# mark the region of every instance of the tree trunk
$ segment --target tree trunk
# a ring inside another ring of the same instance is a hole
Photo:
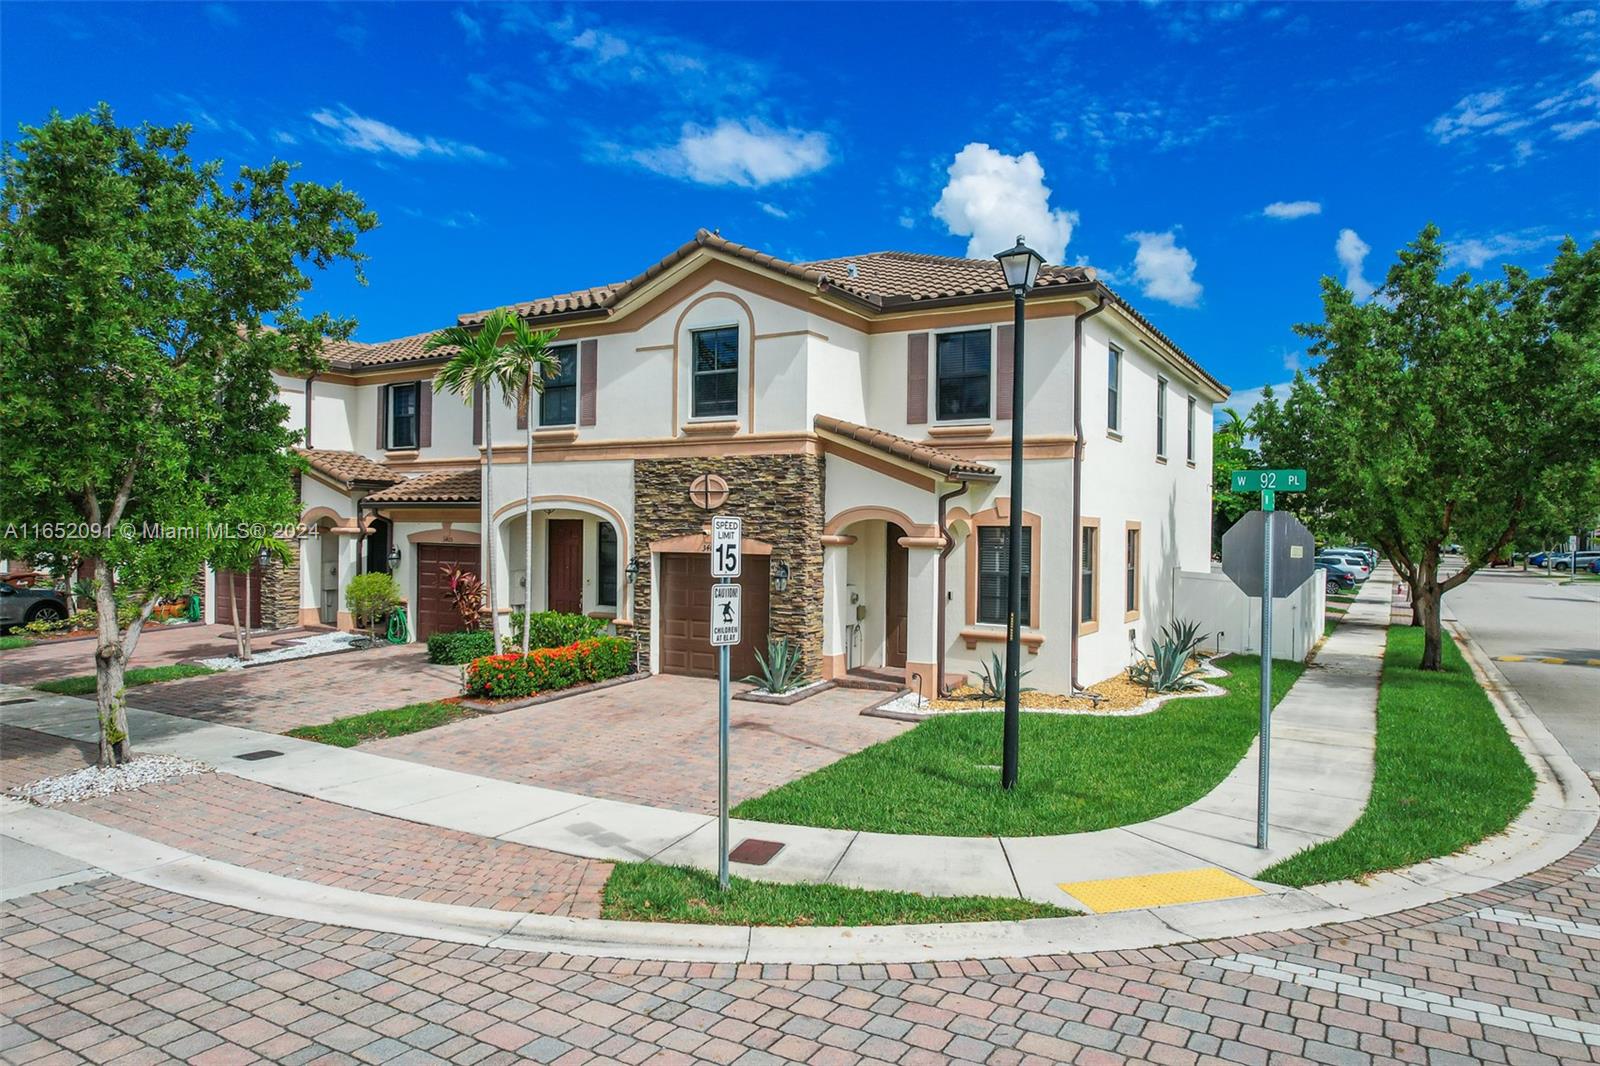
[[[230,586],[230,597],[231,617],[236,643],[236,655],[242,662],[245,657],[245,646],[243,633],[240,624],[238,601],[238,591],[237,572],[230,572],[228,579]]]
[[[1424,649],[1419,669],[1429,671],[1442,670],[1442,622],[1441,617],[1442,595],[1436,584],[1418,591],[1415,597],[1415,602],[1424,630]]]
[[[525,525],[524,616],[520,646],[521,655],[528,656],[531,631],[531,570],[533,554],[532,514],[532,468],[534,449],[533,375],[530,370],[527,381],[528,407],[525,482]]]
[[[103,560],[95,560],[97,623],[97,643],[95,652],[97,717],[99,724],[99,766],[108,767],[128,762],[132,755],[123,696],[128,650],[124,645],[117,616],[114,585],[110,568]]]
[[[497,655],[502,651],[496,609],[495,582],[495,565],[496,543],[492,489],[493,437],[492,433],[493,381],[485,384],[484,405],[484,434],[486,457],[483,479],[483,489],[485,520],[486,526],[482,540],[486,548],[486,584],[485,599],[488,610],[492,641],[493,653]]]
[[[245,614],[242,632],[242,646],[241,660],[248,661],[252,657],[251,634],[251,621],[249,617],[249,611],[252,598],[252,568],[248,567],[244,572],[245,588]]]

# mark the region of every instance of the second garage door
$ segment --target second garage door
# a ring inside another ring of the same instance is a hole
[[[717,652],[709,643],[711,579],[709,554],[665,554],[661,556],[663,584],[660,612],[660,668],[663,673],[710,677],[717,676]],[[741,604],[743,642],[730,650],[730,675],[735,681],[757,671],[756,651],[766,652],[769,616],[769,557],[746,555],[743,561]]]

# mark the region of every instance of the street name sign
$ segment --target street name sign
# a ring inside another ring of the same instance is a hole
[[[742,586],[731,583],[712,585],[710,632],[710,644],[717,647],[737,645],[741,639],[741,604],[740,595]]]
[[[712,519],[712,576],[717,578],[740,577],[742,568],[742,519],[734,516],[717,516]]]
[[[1237,492],[1276,491],[1306,491],[1308,484],[1306,471],[1294,469],[1254,469],[1231,471],[1231,490]]]

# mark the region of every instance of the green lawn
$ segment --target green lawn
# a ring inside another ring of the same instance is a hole
[[[1444,649],[1446,671],[1425,673],[1415,668],[1423,649],[1421,628],[1390,627],[1379,698],[1375,780],[1371,797],[1362,817],[1342,836],[1294,855],[1260,873],[1260,879],[1295,886],[1351,879],[1453,853],[1503,830],[1532,799],[1534,776],[1507,735],[1495,711],[1447,633]]]
[[[21,635],[9,634],[0,636],[0,651],[13,650],[30,646],[33,642],[30,638]]]
[[[167,666],[131,668],[125,672],[124,682],[127,687],[131,687],[217,673],[215,669],[198,664],[181,663]],[[82,675],[71,677],[37,682],[33,687],[43,691],[72,696],[93,695],[96,689],[96,679],[94,675]]]
[[[720,893],[714,875],[689,868],[642,863],[618,863],[602,891],[602,919],[732,925],[801,926],[856,926],[921,923],[991,921],[1074,916],[1077,912],[1025,900],[990,897],[930,897],[908,892],[874,891],[836,885],[764,883],[731,876],[729,891]]]
[[[434,701],[340,718],[322,725],[298,727],[288,731],[286,735],[341,747],[353,747],[368,740],[405,735],[436,727],[462,718],[473,717],[477,714],[454,703]]]
[[[1218,663],[1231,673],[1215,682],[1229,691],[1223,697],[1174,699],[1152,714],[1134,717],[1022,714],[1020,738],[1020,780],[1014,791],[999,788],[1003,716],[997,712],[944,715],[738,806],[733,813],[743,819],[882,832],[969,836],[1062,834],[1126,825],[1173,811],[1200,798],[1230,773],[1255,737],[1258,723],[1259,659],[1237,655]],[[1302,663],[1276,662],[1272,675],[1275,704],[1304,669]]]

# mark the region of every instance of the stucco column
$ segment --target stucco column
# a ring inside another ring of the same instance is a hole
[[[300,625],[320,623],[319,601],[320,579],[319,571],[322,555],[322,535],[312,526],[313,531],[305,533],[300,539],[300,550],[298,556],[299,593],[298,600],[298,614]]]
[[[908,585],[907,590],[907,660],[905,669],[907,687],[926,698],[934,698],[938,690],[937,657],[938,567],[941,541],[939,537],[925,538],[908,536],[900,538],[900,543],[907,548]]]
[[[336,600],[337,606],[337,628],[344,630],[351,630],[355,628],[355,621],[346,603],[345,591],[352,579],[357,575],[359,554],[364,542],[362,537],[357,534],[338,535],[338,576]]]
[[[847,601],[845,591],[848,580],[848,547],[856,541],[854,536],[839,534],[825,534],[820,538],[823,545],[823,650],[822,677],[830,679],[843,675],[848,669],[847,627],[853,622],[851,605]]]

